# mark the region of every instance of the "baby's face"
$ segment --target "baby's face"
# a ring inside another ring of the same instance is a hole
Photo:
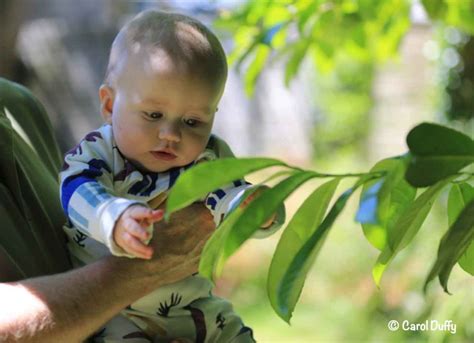
[[[147,171],[162,172],[174,167],[187,165],[197,158],[203,151],[208,141],[218,103],[222,94],[223,85],[214,85],[190,74],[177,70],[176,66],[164,54],[147,55],[133,56],[128,58],[125,66],[111,89],[110,116],[104,113],[107,109],[107,97],[101,87],[101,99],[104,117],[112,126],[115,140],[121,153],[129,160]]]

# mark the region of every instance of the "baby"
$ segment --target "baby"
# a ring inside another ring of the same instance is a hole
[[[226,56],[217,38],[200,22],[187,16],[153,11],[147,11],[138,15],[121,29],[112,45],[106,78],[99,91],[101,112],[106,124],[87,135],[76,147],[66,154],[61,177],[61,203],[69,219],[65,229],[69,239],[68,247],[75,265],[83,265],[109,254],[134,258],[151,258],[153,252],[148,243],[152,235],[153,224],[163,218],[163,210],[156,210],[165,200],[168,191],[182,172],[200,161],[233,156],[227,144],[210,133],[227,77]],[[166,341],[172,338],[180,337],[197,342],[253,342],[252,330],[244,326],[228,301],[212,296],[210,282],[198,275],[192,275],[181,281],[158,289],[128,307],[108,323],[94,340],[108,342],[129,339],[134,342]],[[243,180],[238,180],[227,186],[210,193],[204,200],[217,225],[235,206],[245,206],[249,200],[242,204],[243,192],[252,186]],[[264,237],[276,231],[283,221],[284,212],[280,211],[265,223],[255,236]]]

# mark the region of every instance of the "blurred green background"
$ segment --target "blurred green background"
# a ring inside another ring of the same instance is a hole
[[[1,34],[0,75],[24,84],[34,92],[46,106],[62,149],[66,151],[88,131],[100,125],[97,91],[104,75],[110,44],[123,22],[143,9],[154,8],[179,12],[196,17],[212,27],[222,41],[233,65],[214,130],[228,141],[238,156],[270,156],[322,172],[366,172],[377,160],[406,152],[404,137],[413,126],[422,121],[440,122],[474,136],[474,2],[470,0],[449,1],[365,0],[198,1],[44,0],[2,0],[0,4]],[[290,326],[277,317],[266,298],[266,274],[279,234],[269,239],[250,241],[231,259],[217,284],[216,293],[230,299],[246,324],[253,328],[256,340],[264,342],[474,342],[474,285],[472,277],[456,266],[450,279],[451,297],[434,281],[425,297],[422,292],[423,282],[436,256],[439,240],[447,228],[446,194],[443,194],[412,245],[398,255],[386,272],[378,290],[372,279],[371,271],[379,252],[367,242],[360,227],[353,221],[358,199],[352,199],[330,234],[308,278]],[[456,325],[456,334],[445,330],[391,331],[386,327],[390,320],[414,323],[436,320],[441,324],[450,319]],[[314,186],[313,182],[293,195],[286,203],[289,218]],[[256,175],[253,180],[261,180],[265,175]]]

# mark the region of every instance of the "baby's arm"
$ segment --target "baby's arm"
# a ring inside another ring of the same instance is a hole
[[[153,254],[153,249],[149,246],[147,244],[151,237],[151,233],[147,229],[154,223],[161,220],[163,217],[164,212],[161,210],[153,210],[141,205],[133,205],[124,211],[115,225],[113,232],[113,237],[116,244],[130,254],[136,257],[146,259],[150,259]]]
[[[77,229],[89,237],[106,245],[113,255],[133,257],[136,256],[129,253],[114,241],[114,229],[123,213],[131,206],[140,204],[145,205],[137,201],[114,196],[113,191],[113,155],[111,138],[108,131],[101,128],[100,130],[90,133],[83,139],[79,145],[65,156],[65,161],[60,177],[61,204],[65,213]]]
[[[254,186],[244,180],[238,180],[230,184],[208,194],[205,200],[205,204],[210,210],[213,215],[216,225],[219,225],[228,213],[238,206],[244,207],[248,206],[251,202],[259,196],[264,189],[269,188],[266,186]],[[210,160],[217,158],[235,157],[228,144],[213,134],[210,139],[203,158]],[[285,213],[284,206],[281,206],[276,213],[271,216],[262,224],[261,229],[254,234],[254,237],[262,238],[272,234],[280,228],[285,219]],[[258,187],[252,194],[243,200],[245,191],[250,188]]]

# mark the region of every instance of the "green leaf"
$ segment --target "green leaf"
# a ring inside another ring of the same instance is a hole
[[[259,197],[252,201],[241,216],[237,220],[224,243],[223,259],[224,261],[229,257],[249,238],[260,228],[263,223],[282,206],[284,200],[303,183],[317,176],[315,172],[302,171],[298,171],[291,176],[285,179],[273,187],[263,191]]]
[[[441,181],[430,187],[419,196],[415,200],[398,219],[392,230],[388,231],[388,242],[392,251],[397,253],[408,245],[412,240],[420,228],[427,216],[438,194],[454,177],[452,177]]]
[[[267,289],[270,302],[275,311],[278,313],[278,306],[277,302],[278,292],[278,287],[282,280],[284,273],[289,266],[292,257],[294,257],[309,237],[314,233],[315,229],[319,226],[337,187],[339,183],[339,179],[334,179],[318,187],[303,203],[295,214],[283,233],[274,252],[268,274]],[[299,294],[293,292],[288,302],[290,308],[294,308],[298,299]],[[301,278],[295,282],[295,287],[302,289],[305,279]],[[309,259],[309,264],[312,264],[312,260],[316,257],[317,251]]]
[[[291,55],[285,67],[285,86],[288,87],[291,81],[297,74],[301,64],[312,42],[310,39],[305,39],[297,42],[294,46],[292,50]]]
[[[242,178],[246,175],[252,172],[273,166],[288,166],[283,162],[275,159],[263,158],[225,158],[201,163],[194,166],[182,174],[177,180],[170,192],[167,202],[167,218],[172,213],[187,206],[203,197],[222,186]]]
[[[395,255],[388,244],[383,248],[383,249],[376,262],[372,270],[372,275],[375,283],[377,287],[380,287],[380,281],[385,270],[388,265]]]
[[[359,210],[356,217],[356,221],[361,222],[364,234],[370,243],[378,249],[383,250],[386,244],[387,233],[393,226],[404,211],[413,201],[416,195],[416,190],[407,183],[403,177],[406,168],[404,157],[385,159],[377,163],[371,170],[371,172],[382,171],[388,171],[383,179],[374,184],[373,182],[365,184],[362,190]],[[369,190],[375,191],[374,195],[368,196]],[[373,187],[379,187],[375,190]]]
[[[474,187],[465,181],[461,183],[454,183],[451,188],[448,198],[448,225],[451,227],[467,203],[474,199]]]
[[[215,271],[220,261],[222,255],[223,245],[229,233],[236,221],[243,213],[243,208],[238,207],[231,212],[219,226],[206,243],[200,258],[199,273],[204,277],[210,280],[214,279],[216,275]],[[250,194],[246,194],[248,197]]]
[[[459,215],[454,223],[442,238],[439,246],[437,259],[428,276],[425,282],[424,289],[426,293],[428,283],[437,276],[445,292],[449,293],[447,285],[450,274],[453,267],[459,259],[465,252],[474,239],[474,200],[471,200]]]
[[[474,200],[474,189],[471,185],[466,182],[457,184],[453,184],[448,197],[448,223],[450,227],[452,226],[465,206],[472,200]],[[471,243],[466,251],[461,257],[458,262],[462,269],[474,276],[474,242]]]
[[[298,14],[297,19],[296,17],[298,31],[301,35],[304,34],[306,25],[311,18],[315,18],[319,15],[318,14],[317,10],[320,5],[317,1],[313,1],[309,2],[305,2],[306,8],[305,8],[300,12]]]
[[[389,226],[391,228],[387,231],[388,237],[388,244],[385,245],[374,266],[372,272],[375,283],[379,287],[381,278],[386,268],[397,253],[409,244],[419,230],[427,216],[438,194],[451,180],[451,179],[444,180],[429,188],[406,207],[403,212],[398,218],[394,224]]]
[[[422,0],[422,3],[426,11],[432,20],[433,19],[438,19],[443,17],[447,9],[447,5],[444,1],[434,0]]]
[[[301,281],[305,279],[314,261],[314,257],[321,247],[321,245],[327,233],[353,193],[359,186],[368,180],[364,178],[357,182],[354,186],[342,194],[336,201],[322,222],[300,249],[292,260],[289,266],[286,270],[278,287],[277,308],[277,314],[284,320],[289,323],[294,309],[293,301],[298,298],[301,293],[303,284]]]
[[[416,187],[424,187],[432,185],[448,176],[456,174],[460,170],[474,161],[474,141],[469,137],[457,131],[440,125],[428,123],[423,123],[411,130],[407,137],[407,142],[412,158],[406,174],[406,178],[409,183]]]
[[[474,35],[474,2],[471,0],[449,1],[430,0],[421,0],[430,18],[434,20],[441,20],[446,26],[453,26],[464,31],[470,35]]]
[[[244,209],[239,206],[230,213],[224,220],[206,244],[202,254],[199,270],[202,276],[211,279],[220,274],[227,259],[239,248],[241,244],[253,234],[269,216],[276,212],[282,204],[284,200],[290,194],[300,185],[304,182],[318,175],[312,172],[304,172],[296,171],[291,175],[272,188],[265,190]],[[245,196],[249,196],[256,188],[246,192]]]
[[[465,252],[460,258],[458,261],[458,263],[463,270],[470,274],[474,276],[474,243],[472,240]]]
[[[253,95],[255,87],[256,82],[270,55],[271,49],[269,46],[262,44],[258,44],[255,49],[255,55],[253,60],[250,64],[245,74],[244,78],[245,90],[247,95],[249,96]]]

